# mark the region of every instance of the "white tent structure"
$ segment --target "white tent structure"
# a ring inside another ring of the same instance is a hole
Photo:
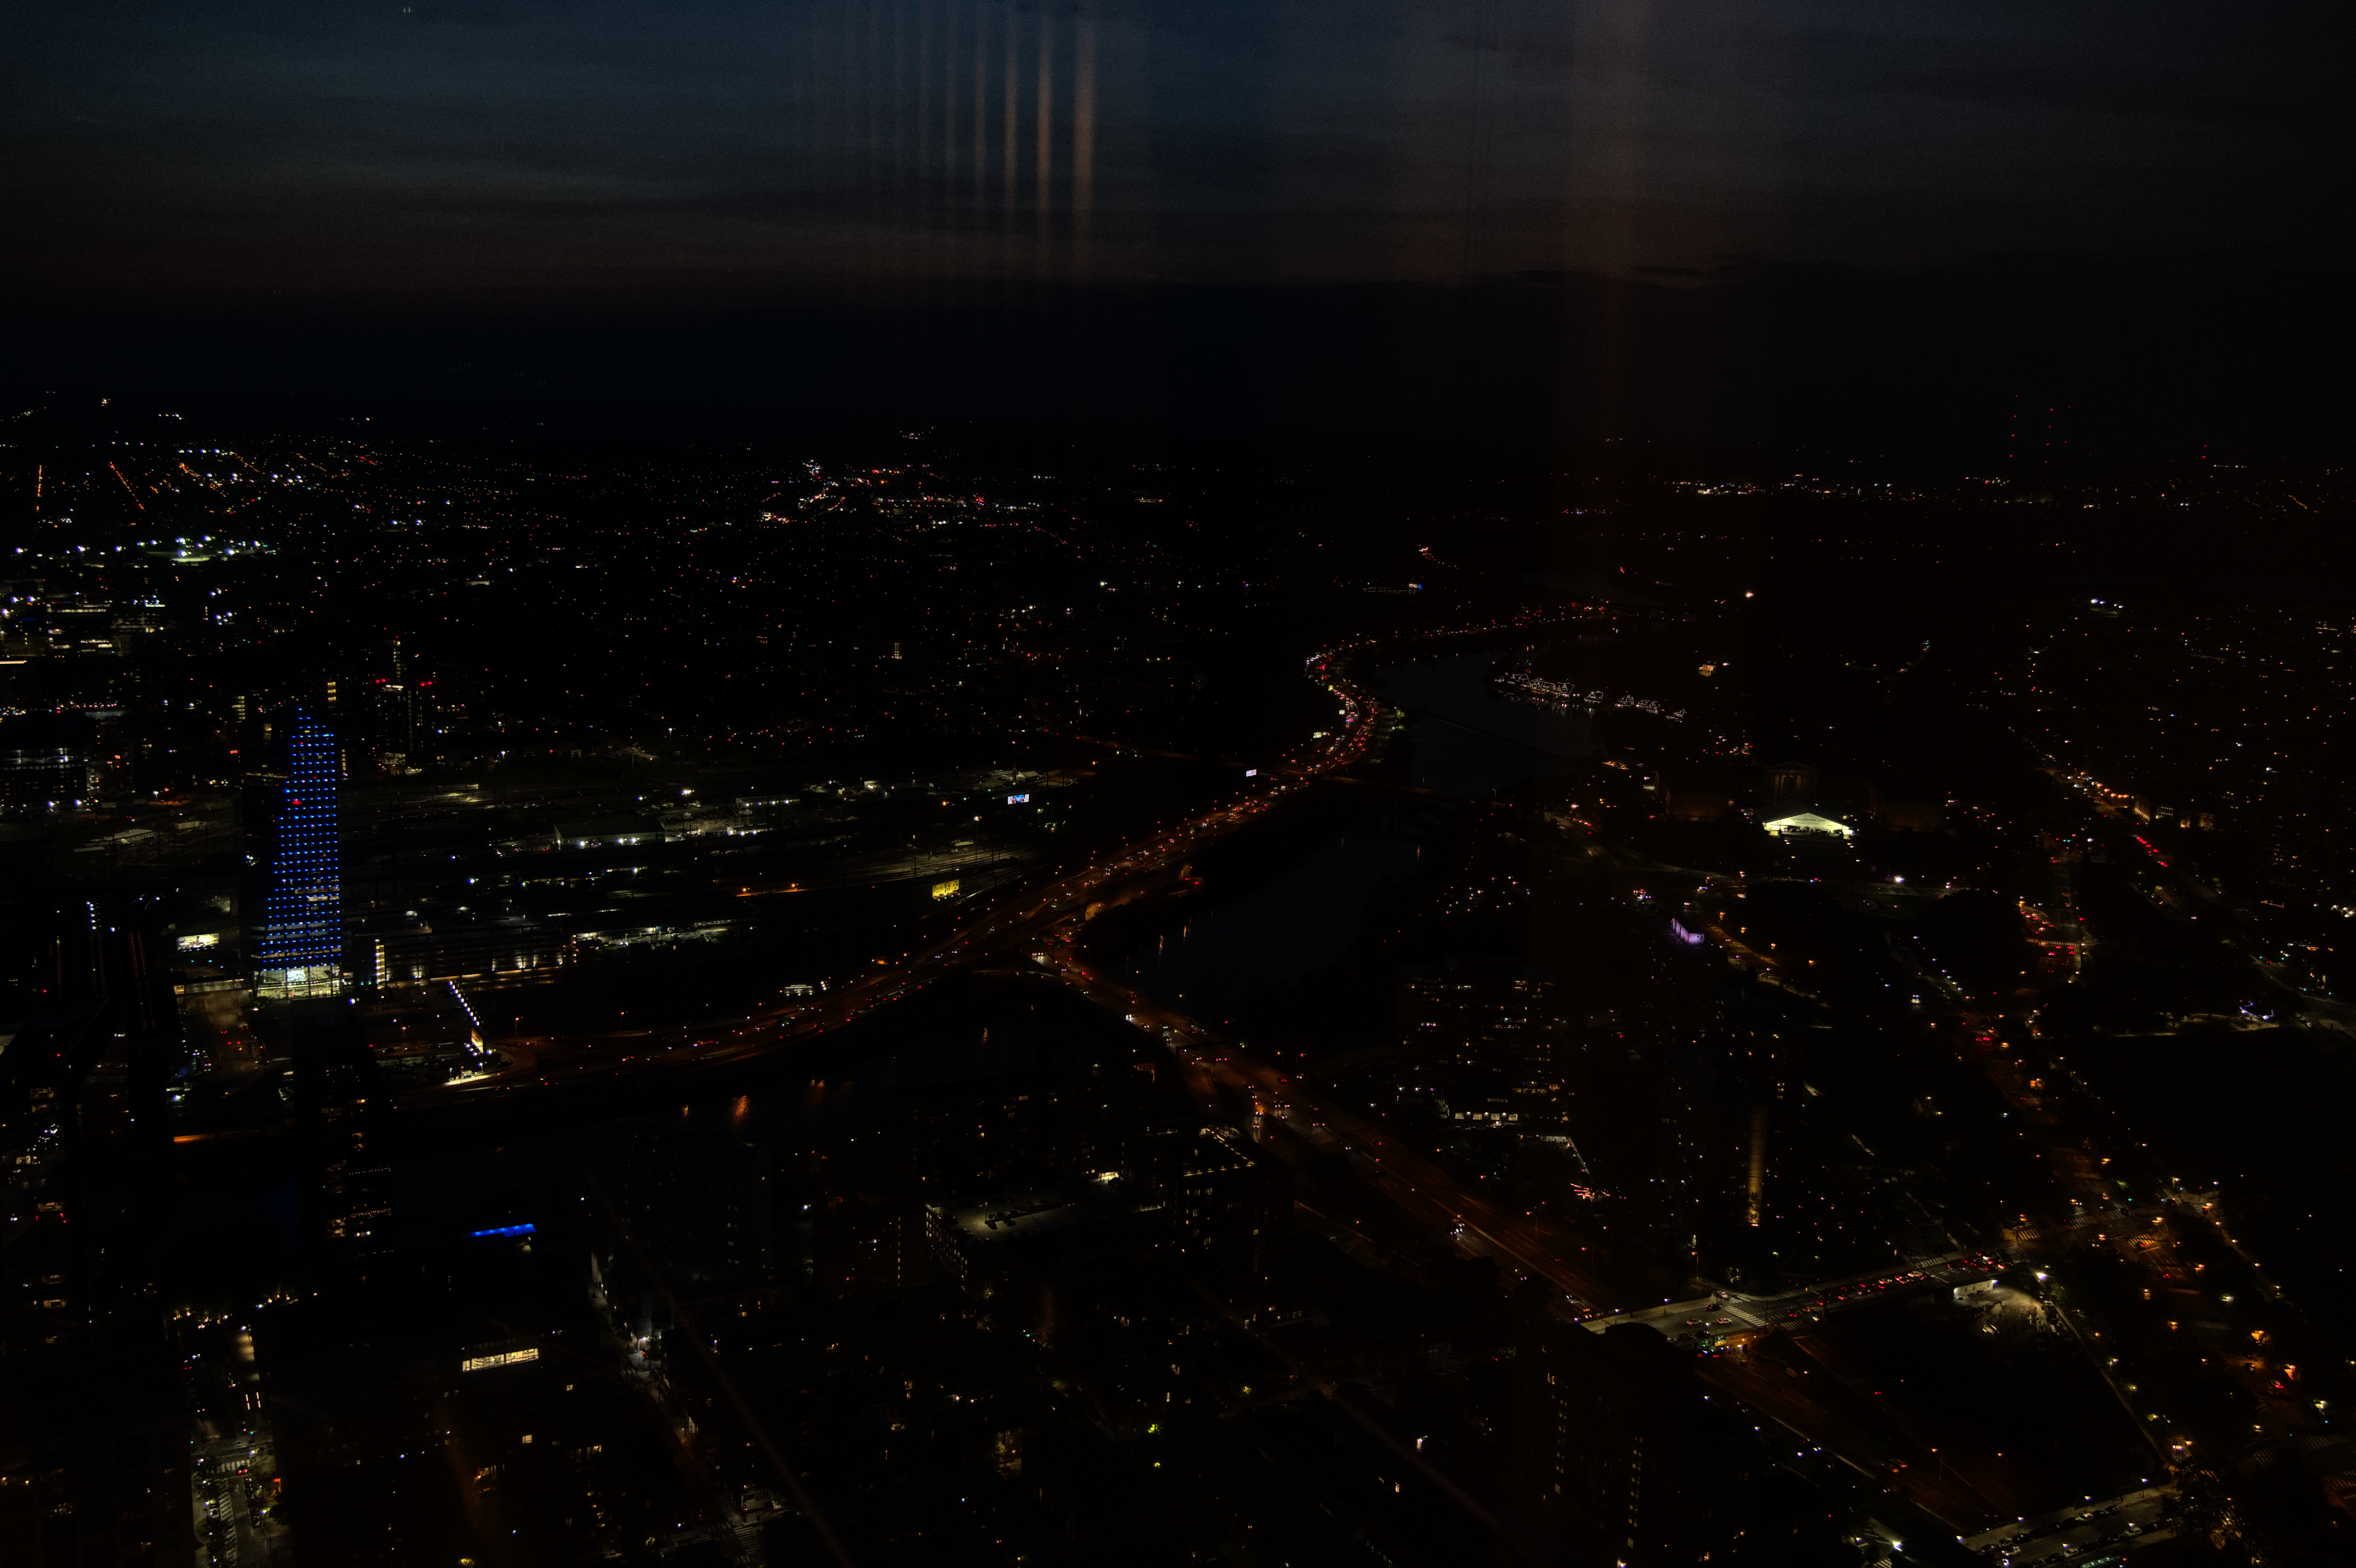
[[[1806,810],[1793,815],[1768,821],[1762,825],[1767,832],[1777,835],[1827,836],[1844,838],[1853,837],[1855,829],[1843,823]]]

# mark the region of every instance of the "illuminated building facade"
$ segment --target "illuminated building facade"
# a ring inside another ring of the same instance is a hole
[[[100,795],[100,764],[91,721],[78,715],[37,715],[13,720],[0,728],[0,806],[36,811],[84,809]]]
[[[1744,1532],[1747,1487],[1758,1456],[1740,1427],[1722,1424],[1708,1408],[1688,1357],[1651,1328],[1623,1322],[1599,1335],[1582,1327],[1547,1325],[1521,1346],[1507,1380],[1518,1403],[1515,1452],[1527,1500],[1569,1537],[1586,1560],[1638,1568],[1671,1563],[1698,1563],[1728,1552]]]
[[[257,955],[256,988],[259,995],[295,997],[337,995],[343,987],[337,742],[333,733],[305,716],[296,718],[290,737],[290,771],[276,827],[276,842]]]

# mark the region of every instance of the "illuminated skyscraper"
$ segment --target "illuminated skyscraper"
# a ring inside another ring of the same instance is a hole
[[[291,767],[276,827],[276,841],[257,952],[256,989],[263,996],[301,997],[336,995],[343,987],[337,745],[334,734],[306,716],[297,716],[290,736]]]

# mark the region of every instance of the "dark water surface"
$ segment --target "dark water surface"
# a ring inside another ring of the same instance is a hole
[[[1339,959],[1354,939],[1367,901],[1380,886],[1413,871],[1425,838],[1406,810],[1390,827],[1341,832],[1271,880],[1208,908],[1117,967],[1146,991],[1208,1020],[1229,1020],[1253,983],[1285,983]],[[1007,1017],[921,1036],[855,1061],[832,1063],[822,1081],[647,1104],[641,1114],[680,1117],[691,1125],[798,1147],[821,1133],[859,1130],[880,1120],[894,1088],[998,1074],[1037,1066],[1042,1030],[1029,1019]],[[1377,672],[1370,684],[1409,712],[1410,782],[1419,787],[1472,799],[1524,778],[1559,771],[1593,748],[1585,721],[1488,698],[1482,678],[1494,653],[1480,652]],[[558,1131],[534,1131],[507,1142],[398,1154],[392,1168],[396,1234],[419,1237],[523,1221],[550,1186],[576,1182],[588,1171],[597,1121]],[[202,1232],[238,1232],[267,1253],[294,1246],[293,1176],[287,1169],[275,1176],[190,1185],[176,1195],[179,1221],[171,1228],[184,1246]]]
[[[1424,835],[1406,815],[1389,830],[1345,832],[1271,881],[1207,908],[1115,968],[1143,992],[1210,1022],[1231,1022],[1252,985],[1288,983],[1340,959],[1356,935],[1366,902],[1379,886],[1411,872],[1423,848]],[[1562,771],[1594,749],[1587,720],[1490,698],[1483,678],[1495,653],[1485,651],[1378,671],[1367,684],[1408,714],[1409,784],[1453,796],[1477,798],[1520,780]]]
[[[1028,1019],[981,1019],[956,1031],[927,1034],[855,1062],[832,1064],[824,1075],[794,1087],[772,1086],[724,1097],[685,1095],[670,1103],[648,1103],[640,1115],[674,1118],[697,1130],[762,1140],[781,1150],[801,1147],[819,1135],[861,1131],[881,1121],[895,1089],[1020,1072],[1036,1066],[1041,1030]],[[598,1120],[585,1125],[520,1138],[498,1147],[461,1148],[413,1155],[394,1164],[393,1209],[402,1221],[434,1226],[510,1223],[528,1218],[531,1197],[551,1182],[578,1180],[588,1173]],[[491,1211],[515,1210],[504,1218]]]

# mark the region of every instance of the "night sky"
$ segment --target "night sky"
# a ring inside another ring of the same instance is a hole
[[[30,382],[431,395],[437,378],[532,393],[545,382],[659,401],[766,389],[790,401],[935,409],[1101,396],[1132,412],[1419,418],[1444,405],[1587,421],[1719,426],[1786,388],[1833,425],[1899,397],[1972,440],[2021,399],[2083,405],[2096,424],[2147,406],[2153,374],[2184,382],[2177,403],[2236,428],[2308,403],[2319,365],[2337,354],[2349,210],[2351,15],[2327,4],[1921,3],[1462,0],[1131,0],[1034,6],[980,0],[78,4],[13,6],[5,114],[11,289],[31,302]]]

